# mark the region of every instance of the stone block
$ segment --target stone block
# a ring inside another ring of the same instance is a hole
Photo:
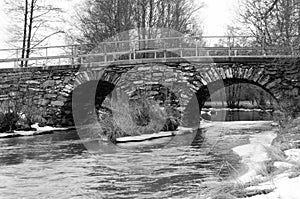
[[[39,105],[45,106],[49,104],[51,102],[49,100],[45,99],[40,99],[38,102]]]
[[[57,94],[46,94],[45,93],[44,98],[49,99],[56,98],[57,96]]]
[[[68,99],[66,97],[62,96],[58,96],[57,99],[58,100],[64,102],[66,102]]]
[[[137,70],[140,71],[147,71],[151,70],[151,67],[138,67]]]
[[[0,88],[3,89],[10,88],[12,86],[8,84],[0,84]]]
[[[138,84],[143,84],[144,81],[142,80],[138,80],[140,81],[135,81],[132,83],[137,85]]]
[[[55,85],[55,81],[53,80],[49,80],[45,81],[42,85],[43,88],[53,87]]]
[[[18,91],[23,92],[27,92],[29,90],[25,87],[24,89],[23,87],[18,89],[20,90]]]
[[[28,80],[24,83],[29,84],[40,84],[40,82],[35,80]]]
[[[43,92],[44,90],[43,89],[35,88],[28,88],[29,91],[38,92]]]
[[[20,92],[17,92],[13,91],[9,93],[10,98],[11,97],[15,97],[20,95]]]
[[[0,96],[0,101],[9,101],[11,99],[9,97],[5,97],[1,98]]]
[[[163,73],[153,73],[153,75],[152,73],[153,77],[159,77],[163,76]]]
[[[51,105],[56,106],[63,106],[64,104],[64,102],[60,101],[53,101],[52,100]]]
[[[165,82],[170,82],[177,81],[177,79],[175,78],[168,78],[170,79],[166,79]]]

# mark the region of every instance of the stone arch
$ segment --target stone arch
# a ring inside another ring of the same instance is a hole
[[[99,70],[98,68],[92,68],[90,69],[85,69],[74,74],[72,81],[65,85],[62,91],[65,95],[68,100],[67,101],[62,108],[62,113],[65,117],[63,119],[63,123],[74,124],[74,110],[77,111],[79,116],[85,112],[92,111],[96,108],[98,108],[104,100],[106,95],[113,89],[114,85],[106,80],[105,71],[104,67]],[[86,105],[89,104],[89,106]]]
[[[209,85],[214,82],[219,82],[219,85],[223,81],[229,79],[236,81],[245,82],[257,85],[258,86],[270,93],[275,99],[279,100],[282,94],[275,88],[278,83],[278,79],[274,78],[267,74],[265,68],[261,67],[253,66],[240,66],[235,64],[231,65],[220,65],[213,63],[203,67],[199,67],[193,78],[190,79],[191,84],[195,86],[198,91],[201,87]]]
[[[154,85],[159,85],[168,88],[171,92],[175,94],[179,102],[179,106],[177,108],[182,114],[185,106],[189,103],[189,101],[195,93],[195,87],[189,83],[187,75],[182,69],[182,67],[178,67],[178,65],[170,66],[166,64],[162,63],[149,63],[137,65],[122,75],[116,85],[116,93],[124,92],[128,97],[132,96],[135,91],[140,88],[149,88]]]
[[[80,71],[75,75],[74,82],[74,89],[78,86],[84,83],[91,81],[98,81],[102,78],[105,71],[106,70],[103,69],[99,70],[93,70],[87,71],[89,70],[84,71]]]
[[[229,65],[213,63],[209,64],[201,65],[197,65],[196,70],[197,69],[194,73],[193,77],[189,79],[190,84],[196,87],[195,96],[189,99],[189,103],[185,108],[184,114],[185,112],[184,118],[188,121],[193,123],[189,125],[196,125],[197,121],[195,118],[200,117],[200,112],[204,104],[208,97],[218,90],[226,87],[233,84],[240,83],[249,83],[257,86],[261,88],[271,95],[278,103],[281,96],[281,92],[276,89],[276,85],[278,85],[278,80],[272,77],[266,73],[265,68],[257,66],[243,66],[235,64]],[[199,110],[196,113],[194,108],[198,103]]]

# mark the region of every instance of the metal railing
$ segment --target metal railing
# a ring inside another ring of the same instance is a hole
[[[80,45],[52,46],[44,47],[39,47],[31,49],[31,56],[28,58],[21,58],[22,49],[0,49],[0,67],[4,65],[8,67],[19,67],[21,63],[27,61],[29,67],[57,65],[74,65],[79,64],[81,65],[95,63],[105,64],[119,60],[156,59],[161,58],[165,59],[175,57],[180,57],[184,58],[193,57],[208,57],[231,56],[295,56],[299,50],[294,45],[280,46],[266,46],[262,39],[252,36],[203,36],[199,37],[176,37],[120,41],[113,41],[103,42],[99,44],[91,50],[88,44]]]

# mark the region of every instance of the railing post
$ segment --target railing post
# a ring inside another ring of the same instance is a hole
[[[163,49],[164,55],[164,59],[166,59],[166,51],[165,40],[163,38]]]
[[[230,40],[231,36],[228,36],[228,56],[231,56],[231,47]]]
[[[45,49],[46,53],[45,51],[46,55],[46,61],[45,65],[47,66],[48,60],[48,47],[46,47]]]
[[[17,48],[16,50],[16,57],[17,59],[15,63],[15,68],[18,68],[18,64],[19,60],[18,59],[19,55],[17,54],[19,54],[19,50]]]
[[[233,56],[236,56],[236,51],[234,49],[235,45],[234,41],[235,43],[235,38],[233,34],[232,36],[232,40],[231,51],[233,54]]]
[[[131,57],[133,52],[133,48],[131,44],[131,41],[127,41],[130,43],[128,43],[130,51],[129,56],[129,60],[133,59]]]
[[[137,59],[136,58],[136,41],[133,41],[133,60]]]
[[[74,54],[76,53],[74,53],[76,50],[76,45],[72,45],[71,48],[71,64],[73,67],[74,63]]]
[[[182,38],[180,38],[180,57],[183,57],[183,53],[182,44]]]
[[[196,49],[195,54],[196,52],[196,58],[198,55],[198,41],[196,39]]]
[[[104,60],[105,64],[107,61],[107,54],[106,47],[106,43],[103,43],[104,55]]]
[[[266,37],[265,36],[265,32],[263,33],[262,44],[262,53],[265,57],[266,56],[265,45],[265,41]]]

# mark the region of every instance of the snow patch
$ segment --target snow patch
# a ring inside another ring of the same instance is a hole
[[[251,135],[250,139],[250,144],[235,147],[235,148],[231,149],[236,153],[242,158],[241,162],[247,166],[248,170],[242,175],[238,178],[238,182],[243,183],[251,182],[254,180],[259,180],[263,176],[259,175],[265,170],[265,166],[264,162],[270,160],[266,147],[269,147],[276,136],[276,135],[277,134],[272,131],[268,131],[255,135]]]

